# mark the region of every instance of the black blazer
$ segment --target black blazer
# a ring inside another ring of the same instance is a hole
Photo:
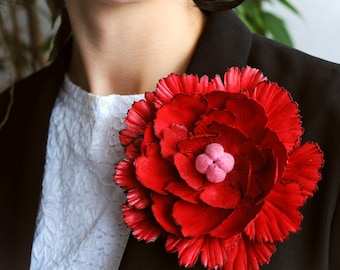
[[[215,75],[224,73],[228,67],[249,65],[261,69],[270,80],[275,81],[289,90],[295,100],[299,103],[305,129],[304,140],[318,141],[325,154],[325,165],[323,171],[323,179],[319,184],[319,190],[302,210],[304,217],[301,231],[292,235],[283,243],[277,244],[277,252],[273,254],[270,264],[260,269],[291,270],[336,270],[340,269],[340,208],[339,204],[340,172],[340,66],[317,59],[259,36],[251,34],[248,30],[232,11],[209,14],[208,21],[186,73]],[[38,206],[40,201],[41,186],[44,169],[46,145],[50,115],[68,63],[70,50],[66,48],[52,64],[30,77],[15,84],[14,101],[8,121],[0,134],[0,269],[29,269],[30,255]],[[176,254],[169,255],[165,252],[161,241],[151,244],[140,243],[130,237],[119,270],[134,270],[138,269],[157,270],[184,269],[177,265]],[[0,120],[5,116],[7,106],[10,100],[10,93],[8,89],[0,95]],[[204,269],[201,265],[193,269]]]

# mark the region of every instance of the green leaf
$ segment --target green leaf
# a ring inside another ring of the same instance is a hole
[[[252,32],[257,33],[261,35],[265,35],[266,30],[265,25],[263,18],[263,11],[262,4],[261,0],[249,0],[244,2],[243,3],[243,4],[237,7],[236,10],[240,15],[241,18],[244,22],[250,29]]]
[[[264,19],[267,29],[268,33],[270,33],[274,39],[289,46],[292,46],[293,44],[292,40],[289,33],[283,20],[272,13],[264,12]]]
[[[297,15],[300,15],[300,13],[295,6],[294,6],[287,0],[279,0],[279,2],[285,6],[290,10]]]

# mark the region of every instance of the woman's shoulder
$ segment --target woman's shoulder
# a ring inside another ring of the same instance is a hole
[[[294,88],[298,85],[308,85],[319,90],[320,84],[325,83],[329,86],[338,88],[340,94],[340,64],[335,63],[313,56],[294,48],[282,44],[273,40],[254,34],[250,53],[248,61],[249,61],[250,65],[254,65],[261,69],[272,81],[282,81],[287,84],[287,87],[293,86]]]

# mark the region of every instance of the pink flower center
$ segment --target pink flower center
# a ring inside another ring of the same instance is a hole
[[[195,167],[198,172],[207,176],[207,180],[213,183],[219,183],[223,181],[228,173],[234,168],[235,161],[233,156],[229,153],[225,152],[223,146],[217,143],[211,143],[206,147],[205,152],[197,156],[195,163]]]

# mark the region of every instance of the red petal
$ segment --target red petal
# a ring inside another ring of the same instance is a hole
[[[251,241],[245,237],[241,237],[238,243],[229,249],[228,252],[229,257],[224,266],[223,270],[260,270],[259,265],[269,262],[271,256],[276,249],[274,245],[270,243],[263,243],[263,244]]]
[[[152,195],[152,200],[153,202],[152,207],[152,211],[157,222],[162,226],[164,230],[168,232],[176,235],[180,235],[180,229],[175,223],[171,215],[173,207],[175,200],[169,196],[167,196],[159,195],[155,193],[153,194]]]
[[[139,209],[143,209],[147,207],[151,204],[151,199],[150,199],[148,190],[140,183],[136,177],[134,164],[132,160],[122,160],[117,164],[116,168],[116,172],[114,176],[114,179],[118,185],[127,190],[127,201],[129,205]]]
[[[220,226],[217,227],[217,228],[210,232],[211,237],[223,238],[227,239],[237,234],[242,232],[249,222],[253,219],[254,219],[261,209],[263,205],[263,203],[262,203],[246,208],[240,208],[236,209],[222,222]]]
[[[204,186],[203,190],[200,195],[201,200],[207,204],[213,207],[217,207],[221,208],[232,209],[236,207],[239,202],[241,196],[241,192],[238,190],[234,188],[229,185],[227,180],[224,180],[226,181],[216,184],[208,183]]]
[[[203,265],[209,269],[217,269],[222,267],[225,262],[227,258],[227,253],[225,248],[223,245],[223,241],[220,239],[206,237],[203,245],[202,250],[201,260]]]
[[[141,144],[141,149],[144,154],[145,152],[147,147],[151,144],[157,143],[158,141],[155,135],[154,134],[153,126],[152,123],[149,123],[146,127],[144,132],[143,137]]]
[[[172,160],[175,153],[178,152],[177,144],[182,140],[187,138],[188,137],[188,133],[185,127],[183,126],[179,126],[174,124],[169,128],[164,130],[163,133],[163,138],[160,143],[161,147],[161,151],[164,158]]]
[[[239,151],[235,157],[239,164],[243,166],[244,168],[248,168],[248,164],[251,164],[252,171],[254,172],[258,172],[262,171],[265,166],[265,160],[263,154],[257,144],[252,140],[248,140],[243,143],[243,144],[239,146]]]
[[[277,161],[278,172],[278,177],[281,177],[285,167],[287,163],[287,154],[286,150],[284,146],[275,133],[269,130],[268,129],[263,141],[259,144],[259,148],[263,150],[261,151],[264,152],[268,150],[272,152]]]
[[[262,200],[262,199],[269,194],[273,187],[276,182],[278,174],[277,159],[273,154],[271,150],[267,150],[262,152],[262,156],[256,158],[262,163],[262,167],[255,167],[259,165],[256,160],[252,156],[251,163],[251,172],[249,176],[247,185],[247,189],[244,195],[245,199],[251,202]]]
[[[182,182],[172,182],[167,185],[165,189],[174,195],[188,202],[194,203],[198,203],[200,202],[199,197],[199,192],[189,187],[186,183]]]
[[[201,261],[203,265],[209,269],[221,269],[224,264],[228,258],[228,254],[227,252],[230,247],[236,245],[239,238],[238,236],[227,239],[221,239],[217,238],[205,237],[204,242],[202,246]]]
[[[248,138],[252,138],[255,142],[259,142],[265,134],[265,127],[268,121],[264,111],[262,107],[256,102],[250,99],[236,99],[232,100],[229,100],[226,105],[226,109],[230,111],[234,114],[235,118],[235,122],[232,126],[244,133]]]
[[[125,152],[125,156],[130,159],[134,159],[138,157],[141,154],[140,149],[141,151],[142,138],[140,137],[136,137],[131,143],[126,146]]]
[[[213,135],[206,134],[208,135],[204,135],[190,138],[186,140],[184,140],[178,143],[178,148],[181,153],[184,153],[193,154],[196,156],[202,153],[204,153],[206,146],[214,142],[216,142],[216,135],[212,134]]]
[[[243,90],[251,91],[252,90],[256,87],[256,85],[265,80],[266,80],[266,78],[259,70],[246,66],[248,67],[245,67],[240,71],[237,67],[233,67],[228,70],[227,71],[224,76],[224,86],[225,84],[224,90],[228,92],[236,93],[240,93]],[[217,78],[215,78],[212,83],[221,87],[221,83],[217,80],[221,80]]]
[[[131,160],[122,160],[118,163],[117,164],[115,168],[115,172],[114,179],[117,184],[121,187],[125,188],[126,189],[134,188],[138,183],[135,172],[135,168],[133,163],[134,161],[130,159]]]
[[[222,124],[214,123],[210,125],[208,131],[210,133],[204,136],[200,136],[194,137],[190,139],[181,141],[178,145],[180,152],[185,153],[194,153],[197,155],[204,152],[207,145],[213,143],[217,143],[223,146],[225,152],[235,155],[239,151],[239,147],[247,140],[245,136],[241,132],[236,129]]]
[[[227,251],[233,246],[237,245],[238,237],[234,237],[230,239],[225,240],[221,239],[211,238],[206,236],[191,238],[179,238],[175,236],[169,235],[166,242],[166,250],[171,253],[178,251],[179,262],[181,266],[189,267],[193,267],[196,263],[201,253],[201,261],[204,267],[208,269],[221,269],[228,257]]]
[[[173,216],[175,220],[181,227],[182,234],[186,237],[198,237],[204,234],[208,233],[222,222],[230,213],[230,211],[216,208],[212,207],[202,204],[194,204],[183,201],[179,201],[174,204],[173,212]]]
[[[166,195],[167,193],[164,188],[169,183],[178,179],[178,175],[176,171],[172,165],[166,160],[161,157],[160,150],[160,146],[157,144],[151,144],[146,148],[146,152],[145,156],[141,156],[137,158],[135,164],[137,177],[144,186],[158,193]]]
[[[127,202],[129,206],[132,206],[138,209],[143,209],[149,206],[151,202],[149,195],[149,192],[144,188],[137,188],[135,189],[130,189],[128,190],[126,195],[127,197]]]
[[[305,197],[298,184],[292,183],[283,184],[279,182],[277,182],[272,191],[268,196],[262,209],[255,219],[248,225],[245,231],[248,236],[252,239],[255,239],[260,242],[269,242],[282,241],[286,239],[290,232],[296,232],[300,227],[302,216],[298,210],[305,202]]]
[[[307,143],[294,150],[289,157],[287,166],[283,175],[282,178],[285,181],[296,181],[300,184],[303,189],[304,193],[307,197],[311,197],[317,189],[317,183],[321,178],[320,170],[323,165],[323,155],[320,149],[317,144],[311,143]]]
[[[142,209],[147,207],[151,204],[151,200],[148,192],[140,183],[137,179],[135,173],[135,168],[132,160],[122,160],[117,164],[114,179],[118,185],[127,190],[127,200],[129,205],[137,208]]]
[[[284,89],[273,83],[266,82],[260,84],[256,89],[251,97],[261,104],[264,108],[265,111],[268,118],[268,127],[276,133],[282,142],[285,146],[289,153],[295,146],[298,143],[303,132],[301,125],[300,117],[299,113],[298,106],[292,99],[288,91]]]
[[[167,251],[171,253],[178,251],[179,264],[186,267],[191,267],[195,265],[201,252],[203,243],[204,241],[204,237],[186,238],[177,238],[176,236],[172,235],[168,235],[167,240],[165,246]]]
[[[128,113],[127,117],[125,121],[127,128],[121,131],[120,136],[121,143],[124,145],[128,145],[137,137],[143,135],[145,129],[148,123],[152,122],[154,118],[154,110],[153,105],[144,100],[140,100],[142,101],[135,102],[132,106]]]
[[[172,74],[166,78],[160,80],[157,86],[157,89],[155,94],[156,98],[155,102],[157,107],[158,108],[164,104],[169,103],[176,94],[186,94],[191,95],[195,93],[199,93],[204,94],[213,90],[212,86],[209,82],[208,76],[203,76],[202,78],[198,78],[198,76],[194,75],[188,75],[184,74],[182,75]]]
[[[157,137],[161,138],[163,130],[170,128],[174,124],[185,127],[188,131],[192,130],[195,123],[200,117],[206,113],[207,103],[203,96],[199,94],[191,95],[187,95],[179,94],[174,97],[170,103],[166,104],[159,109],[156,114],[156,118],[154,124],[155,133]]]
[[[181,177],[188,185],[190,187],[196,190],[200,189],[203,185],[205,181],[205,176],[199,173],[195,168],[195,156],[189,154],[187,155],[180,153],[176,153],[174,157],[174,163]]]
[[[163,230],[158,224],[153,217],[152,212],[145,210],[138,210],[128,206],[123,205],[122,213],[123,211],[124,220],[128,227],[132,228],[132,233],[139,241],[144,240],[147,242],[151,242],[157,240],[163,232]]]
[[[233,125],[235,121],[235,117],[230,111],[222,110],[218,110],[216,111],[212,111],[207,114],[202,116],[202,118],[198,121],[197,122],[195,126],[194,131],[195,136],[200,135],[209,134],[209,128],[212,123],[217,123],[223,125],[229,126],[233,126]]]
[[[215,91],[205,95],[205,98],[208,102],[208,108],[211,110],[219,110],[224,109],[226,104],[228,100],[239,99],[247,99],[247,97],[245,95],[237,93],[232,93],[221,91]]]

